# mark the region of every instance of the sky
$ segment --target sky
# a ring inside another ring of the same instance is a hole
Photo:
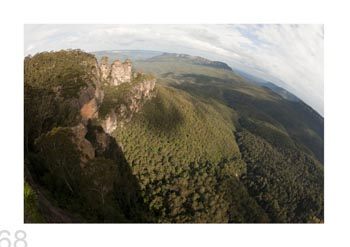
[[[279,25],[275,24],[263,25],[226,25],[221,24],[199,25],[170,25],[166,24],[148,25],[59,25],[31,25],[24,25],[24,55],[33,55],[38,52],[65,49],[78,48],[88,52],[106,50],[152,50],[201,56],[211,60],[215,60],[225,62],[234,69],[238,69],[271,82],[286,89],[300,98],[323,116],[324,108],[323,50],[324,42],[324,32],[323,25],[291,25],[287,24]]]

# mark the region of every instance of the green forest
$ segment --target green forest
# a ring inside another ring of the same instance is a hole
[[[273,91],[250,83],[237,75],[225,64],[202,59],[196,60],[164,54],[140,61],[134,61],[133,72],[143,72],[132,77],[131,81],[117,86],[110,85],[102,76],[101,68],[94,55],[78,50],[64,50],[56,52],[45,52],[24,58],[24,217],[26,223],[61,223],[65,222],[100,223],[324,223],[323,118],[301,101],[288,101]],[[148,97],[134,96],[136,87],[145,91],[143,83],[155,79],[156,85]],[[87,120],[81,112],[81,108],[93,102],[97,115]],[[113,114],[116,128],[109,134],[104,127]],[[123,108],[128,109],[127,114],[119,112]]]

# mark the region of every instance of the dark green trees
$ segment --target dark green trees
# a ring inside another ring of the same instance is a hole
[[[250,132],[244,130],[236,134],[243,158],[247,165],[247,173],[241,178],[249,193],[267,213],[273,222],[308,222],[314,219],[323,219],[323,166],[314,158],[295,149],[287,149],[279,150],[264,140],[251,134]]]
[[[48,186],[53,186],[52,189],[56,191],[63,190],[61,193],[77,193],[79,185],[79,177],[81,173],[80,160],[80,154],[72,140],[73,138],[73,134],[70,128],[57,127],[51,130],[36,140],[36,146],[38,149],[38,154],[43,160],[45,167],[48,171],[44,179]]]

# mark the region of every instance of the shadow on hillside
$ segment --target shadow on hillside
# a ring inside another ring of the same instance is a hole
[[[145,105],[143,111],[146,122],[148,129],[154,132],[170,132],[175,130],[183,124],[184,118],[181,112],[178,108],[174,103],[170,102],[165,103],[161,98],[157,97],[152,100],[152,101]]]
[[[148,205],[144,203],[139,182],[135,175],[133,175],[131,168],[127,161],[121,148],[113,137],[105,133],[101,127],[89,124],[87,133],[85,138],[90,141],[95,151],[95,158],[74,174],[73,171],[80,164],[72,163],[67,164],[65,172],[52,173],[49,164],[54,162],[41,153],[33,150],[25,154],[26,172],[26,176],[25,180],[34,190],[37,197],[39,211],[43,218],[43,222],[52,223],[145,223],[154,222],[155,218],[149,210]],[[68,190],[66,185],[62,181],[67,175],[73,190]],[[30,214],[29,217],[25,217],[25,223],[40,223],[39,221],[29,220],[33,218]],[[66,155],[59,153],[57,157]],[[55,140],[59,143],[59,139]]]
[[[294,102],[282,99],[275,101],[261,99],[237,90],[235,87],[226,87],[224,84],[225,80],[217,78],[205,76],[200,76],[191,74],[187,74],[182,77],[185,81],[179,84],[174,83],[170,85],[176,88],[180,89],[194,96],[198,96],[207,99],[211,98],[219,101],[236,111],[242,117],[246,117],[252,119],[256,119],[260,122],[265,122],[272,125],[287,131],[291,138],[307,148],[309,153],[312,152],[322,164],[324,161],[324,146],[323,142],[324,124],[323,118],[319,117],[317,113],[313,113],[303,102]],[[196,83],[190,83],[191,79]],[[266,134],[263,130],[261,133]]]
[[[126,159],[120,146],[113,137],[105,133],[101,126],[94,126],[90,124],[88,126],[88,131],[86,138],[91,142],[95,149],[96,158],[101,157],[115,161],[117,167],[117,171],[119,175],[118,179],[114,183],[114,188],[113,192],[114,196],[113,200],[118,205],[114,205],[119,209],[126,221],[125,223],[142,223],[153,222],[154,218],[149,210],[149,207],[145,203],[142,198],[140,185],[137,177],[133,174],[130,166]],[[115,224],[119,222],[111,222]]]

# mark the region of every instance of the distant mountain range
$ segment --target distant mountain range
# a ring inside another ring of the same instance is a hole
[[[92,52],[96,57],[99,61],[103,56],[109,57],[110,61],[113,61],[117,59],[124,60],[128,59],[134,61],[139,60],[143,60],[147,59],[163,54],[163,52],[159,51],[139,50],[110,50],[106,51],[100,51]]]
[[[243,78],[247,80],[247,81],[259,86],[270,88],[270,89],[284,98],[284,99],[292,101],[301,101],[299,98],[285,89],[281,87],[280,87],[273,83],[257,77],[242,71],[235,69],[234,72],[239,75]]]
[[[154,61],[159,61],[157,62],[165,61],[169,62],[171,59],[179,61],[184,60],[188,60],[195,64],[217,68],[220,68],[232,71],[243,78],[247,80],[247,81],[256,85],[269,88],[273,91],[278,94],[285,99],[292,101],[301,101],[298,97],[281,87],[280,87],[273,83],[257,77],[237,69],[233,69],[225,63],[217,61],[211,61],[207,59],[197,56],[192,56],[185,54],[168,53],[159,51],[139,50],[116,50],[114,51],[105,51],[91,52],[96,56],[97,60],[104,56],[108,57],[112,60],[118,59],[122,60],[129,59],[133,61],[137,64],[137,60],[144,60],[148,59],[149,62]]]
[[[152,57],[146,60],[149,62],[153,62],[151,61],[158,62],[162,62],[162,61],[166,62],[173,61],[180,62],[184,61],[185,62],[189,62],[198,65],[206,66],[214,68],[223,69],[231,71],[233,70],[225,63],[217,61],[213,61],[197,56],[193,56],[185,54],[167,53],[163,53],[163,54]]]

